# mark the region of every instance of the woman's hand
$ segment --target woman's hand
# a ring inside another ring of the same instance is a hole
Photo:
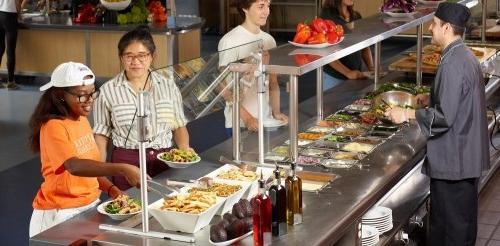
[[[139,168],[135,166],[130,164],[122,163],[122,174],[130,185],[135,187],[140,188],[140,170]],[[150,178],[149,176],[146,178]]]
[[[108,197],[109,195],[112,199],[116,199],[118,196],[122,195],[126,195],[126,193],[120,190],[117,186],[113,185],[109,190]]]
[[[288,117],[284,114],[280,112],[276,112],[278,113],[273,113],[273,117],[277,120],[284,121],[282,122],[288,123]]]

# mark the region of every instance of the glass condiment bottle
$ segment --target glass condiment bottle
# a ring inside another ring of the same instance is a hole
[[[286,196],[286,191],[285,187],[281,183],[281,178],[280,171],[278,165],[273,173],[275,178],[274,183],[269,189],[269,195],[271,199],[272,205],[272,232],[273,236],[280,236],[286,234],[287,230],[286,219],[287,201]]]
[[[272,209],[271,201],[270,196],[266,195],[265,184],[262,173],[261,171],[261,177],[258,182],[259,184],[259,191],[257,195],[252,199],[253,217],[253,229],[254,245],[258,246],[271,245],[272,235],[271,227]]]
[[[285,181],[287,201],[287,224],[292,225],[300,224],[303,220],[302,215],[302,182],[300,178],[296,174],[296,164],[291,162],[291,169],[288,176]]]

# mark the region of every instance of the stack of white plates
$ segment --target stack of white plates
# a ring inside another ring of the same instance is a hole
[[[372,246],[377,244],[379,240],[379,231],[375,227],[367,225],[362,225],[362,246]]]
[[[375,207],[369,210],[362,218],[362,224],[372,226],[378,229],[379,233],[382,234],[392,229],[393,226],[392,221],[392,210],[389,208],[378,206],[380,207]]]

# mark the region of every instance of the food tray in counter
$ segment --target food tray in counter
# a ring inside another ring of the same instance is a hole
[[[327,134],[332,132],[336,129],[335,128],[326,126],[314,126],[307,129],[306,132],[312,133],[316,133]]]
[[[356,122],[358,121],[357,116],[360,113],[356,112],[340,111],[337,112],[325,118],[326,121],[343,122]]]
[[[312,140],[312,141],[320,139],[326,134],[324,133],[315,133],[303,132],[298,134],[298,138],[302,140]]]
[[[343,136],[356,137],[362,136],[366,134],[367,132],[368,131],[362,128],[349,128],[339,127],[338,129],[337,127],[334,133],[334,134]]]
[[[350,104],[345,107],[344,110],[349,111],[362,112],[366,112],[370,110],[371,109],[371,105],[354,104]]]
[[[299,147],[303,147],[307,146],[312,143],[313,143],[313,140],[301,139],[299,139],[297,140],[298,144]],[[286,140],[284,143],[285,145],[289,145],[290,144],[290,140]]]
[[[269,161],[274,162],[274,161],[279,162],[284,162],[288,160],[288,157],[284,155],[280,155],[272,152],[268,153],[267,153],[264,158],[265,161]]]
[[[212,192],[216,192],[217,197],[226,198],[223,204],[217,212],[216,215],[222,215],[227,212],[230,212],[234,204],[240,200],[251,184],[252,183],[242,181],[232,180],[222,180],[222,179],[214,182],[212,186],[206,189],[204,188],[191,188],[187,191],[189,192],[197,190],[204,191]]]
[[[300,165],[312,166],[317,165],[322,163],[325,158],[321,157],[308,156],[300,155],[299,155],[296,162]]]
[[[299,152],[300,155],[305,156],[318,157],[323,158],[327,158],[331,157],[331,154],[329,150],[314,148],[306,148]]]
[[[342,151],[351,152],[368,154],[369,153],[374,149],[375,149],[376,145],[364,143],[362,143],[354,141],[355,142],[348,143],[341,148]]]
[[[309,146],[315,148],[319,149],[336,150],[337,150],[341,149],[346,143],[330,141],[324,140],[320,140],[316,141]]]
[[[261,171],[263,175],[264,181],[272,175],[273,169],[267,168],[257,167],[255,171],[249,171],[251,170],[244,171],[237,167],[229,164],[226,164],[204,176],[212,178],[216,182],[220,180],[241,181],[250,184],[247,190],[242,197],[250,199],[257,193],[258,187],[258,181]]]
[[[435,74],[441,57],[439,48],[431,44],[423,47],[422,62],[422,72],[431,74]],[[397,61],[389,65],[389,70],[397,71],[410,72],[416,72],[416,53],[410,53]],[[496,49],[487,47],[470,47],[472,51],[480,63],[482,63],[488,59],[496,53]]]
[[[363,159],[366,155],[361,153],[351,152],[340,151],[330,154],[332,155],[331,159],[338,160],[353,160],[358,161]]]
[[[358,163],[358,161],[356,160],[352,160],[334,159],[326,159],[322,161],[321,164],[326,167],[331,168],[345,169],[350,168]]]

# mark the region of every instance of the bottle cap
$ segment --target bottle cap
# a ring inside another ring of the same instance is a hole
[[[276,179],[279,179],[280,177],[280,172],[279,167],[276,163],[276,167],[274,171],[273,172]]]
[[[261,169],[260,179],[258,180],[259,186],[259,188],[265,188],[265,183],[263,177],[263,173]]]

